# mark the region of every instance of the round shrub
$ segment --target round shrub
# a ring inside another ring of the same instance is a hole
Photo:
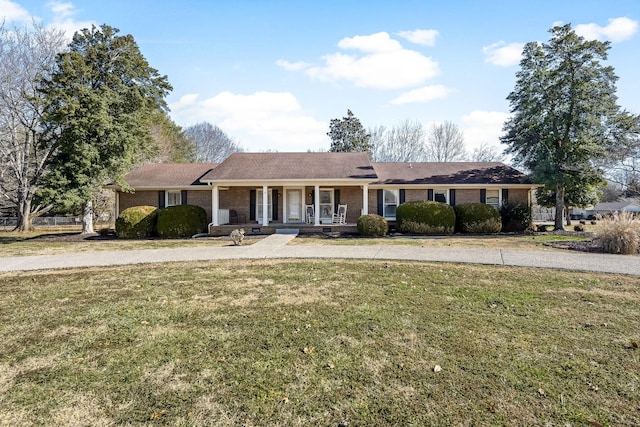
[[[455,227],[457,232],[466,233],[482,234],[497,233],[501,230],[502,226],[500,213],[493,206],[481,203],[463,203],[454,207],[456,218],[456,223]]]
[[[207,217],[206,212],[202,207],[191,205],[178,205],[174,206],[170,206],[161,210],[158,214],[157,226],[158,236],[164,238],[171,238],[190,237],[199,233],[205,232],[207,227]]]
[[[119,238],[128,239],[147,238],[155,235],[156,225],[158,213],[158,209],[153,206],[133,206],[122,211],[116,221],[116,233]]]
[[[379,215],[373,214],[369,214],[360,216],[357,222],[357,229],[360,235],[367,236],[385,236],[388,232],[388,224],[387,220],[383,217]]]
[[[504,201],[500,209],[500,212],[502,224],[502,232],[522,232],[533,229],[532,212],[531,207],[524,203],[519,203]],[[545,231],[539,229],[537,231]]]
[[[455,213],[453,207],[443,203],[432,201],[414,201],[401,204],[396,211],[396,219],[399,230],[404,233],[436,235],[453,233],[455,224]]]

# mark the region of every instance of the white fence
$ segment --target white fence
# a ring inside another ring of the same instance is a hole
[[[32,219],[32,224],[35,226],[62,226],[81,225],[82,221],[81,217],[64,217],[59,216],[55,217],[37,217]],[[0,227],[15,227],[17,224],[17,217],[2,217],[0,220]],[[104,221],[99,219],[94,222],[97,223],[108,223],[108,220]]]

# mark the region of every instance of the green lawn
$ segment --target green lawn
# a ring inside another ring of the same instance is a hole
[[[345,421],[350,426],[425,425],[500,426],[546,425],[597,426],[640,425],[640,284],[637,277],[504,267],[426,263],[350,261],[289,261],[236,261],[135,266],[75,270],[0,274],[0,425],[107,425],[336,426]]]

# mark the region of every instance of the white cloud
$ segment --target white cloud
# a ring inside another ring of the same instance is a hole
[[[436,42],[436,39],[439,34],[438,30],[425,30],[419,29],[412,31],[402,31],[397,33],[397,35],[413,43],[421,45],[430,46],[434,46]]]
[[[442,85],[432,85],[416,89],[410,91],[402,94],[390,102],[395,105],[413,103],[422,103],[437,99],[445,99],[453,90]]]
[[[352,49],[370,53],[391,52],[403,49],[402,48],[401,44],[396,40],[390,38],[389,34],[385,32],[380,32],[371,35],[361,36],[357,36],[345,38],[339,41],[338,46],[343,49]]]
[[[342,49],[358,50],[362,54],[353,54],[335,53],[324,56],[325,66],[310,67],[305,71],[310,77],[325,81],[333,81],[346,80],[360,87],[384,89],[393,89],[413,87],[421,84],[439,73],[439,67],[436,61],[417,52],[403,48],[399,42],[390,38],[388,33],[383,32],[365,36],[357,36],[341,40],[338,45]]]
[[[284,60],[281,59],[276,61],[276,65],[277,65],[284,69],[288,71],[301,71],[307,69],[310,65],[309,63],[303,62],[302,61],[296,62],[291,62]]]
[[[484,142],[492,146],[497,146],[501,152],[504,147],[500,143],[499,138],[502,134],[502,128],[505,122],[509,117],[508,113],[502,112],[475,110],[470,113],[462,117],[462,128],[465,138],[465,142],[470,152]]]
[[[609,19],[609,24],[604,27],[594,23],[576,25],[575,32],[581,36],[591,40],[601,40],[606,39],[612,42],[620,42],[631,38],[638,30],[638,21],[633,20],[626,17],[618,17],[620,18]]]
[[[70,2],[50,1],[52,2],[47,3],[47,7],[52,11],[53,15],[52,22],[47,26],[62,30],[70,39],[76,31],[86,28],[91,28],[92,25],[96,25],[95,21],[76,21],[72,18],[76,13],[75,6]]]
[[[17,21],[22,22],[26,22],[30,20],[31,16],[29,12],[20,5],[16,3],[9,0],[0,0],[0,22],[13,22]]]
[[[499,42],[483,47],[483,52],[485,56],[485,61],[494,65],[506,67],[516,65],[520,62],[521,57],[524,46],[524,43],[507,43],[503,41],[499,41]]]
[[[170,104],[172,118],[178,123],[184,126],[204,121],[216,124],[232,138],[237,138],[242,146],[249,151],[275,150],[280,151],[299,151],[327,149],[329,140],[326,134],[328,127],[327,123],[320,122],[305,113],[294,96],[287,92],[270,92],[262,91],[247,95],[222,92],[213,97],[199,101],[197,94],[188,94],[181,97],[177,102]]]

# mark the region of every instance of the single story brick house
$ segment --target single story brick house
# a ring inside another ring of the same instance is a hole
[[[524,174],[500,162],[407,162],[381,163],[371,162],[366,153],[277,153],[235,153],[219,164],[147,164],[134,169],[124,178],[134,191],[126,192],[115,185],[117,214],[130,206],[147,205],[162,207],[179,204],[192,204],[204,207],[211,223],[209,229],[212,234],[228,234],[225,224],[244,225],[248,232],[259,233],[271,232],[278,227],[303,228],[323,227],[323,231],[338,227],[353,227],[361,214],[376,213],[394,222],[396,206],[406,201],[433,200],[452,205],[469,202],[487,203],[497,208],[506,200],[531,204],[533,185]],[[336,225],[336,213],[342,204],[341,213],[347,212]]]

